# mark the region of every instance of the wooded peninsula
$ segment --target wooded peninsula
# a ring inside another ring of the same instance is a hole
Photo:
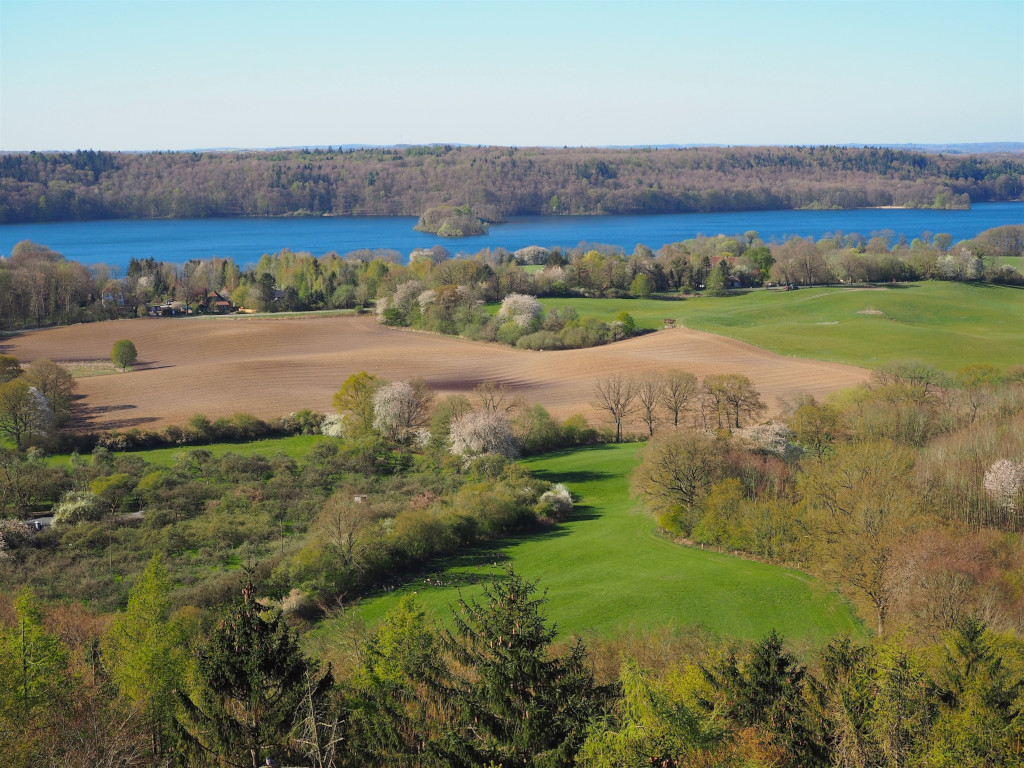
[[[470,206],[474,215],[488,222],[515,215],[641,214],[786,209],[825,209],[888,206],[966,209],[972,202],[1018,200],[1024,193],[1024,163],[1014,154],[944,155],[881,148],[817,147],[715,147],[655,149],[470,147],[433,145],[401,148],[126,153],[96,151],[11,153],[0,157],[0,223],[131,218],[182,218],[310,215],[420,216],[434,205]]]

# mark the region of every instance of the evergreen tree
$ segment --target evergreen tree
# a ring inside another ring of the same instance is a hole
[[[68,660],[66,651],[58,638],[48,632],[42,624],[42,615],[36,595],[26,587],[14,600],[15,621],[12,627],[0,627],[0,723],[30,717],[37,711],[54,705],[56,699],[62,697],[70,686],[67,671]]]
[[[564,656],[551,657],[549,651],[556,629],[548,626],[541,610],[545,597],[535,598],[536,585],[519,577],[510,568],[506,577],[485,588],[483,602],[460,600],[454,615],[453,628],[442,633],[442,643],[455,663],[446,696],[457,712],[457,722],[443,734],[437,745],[450,766],[467,768],[492,763],[508,768],[571,766],[591,721],[602,713],[609,693],[594,683],[582,642],[577,640]]]
[[[755,727],[763,730],[773,743],[788,753],[795,766],[815,766],[827,764],[827,751],[820,736],[820,725],[812,714],[805,695],[810,680],[804,666],[798,664],[795,657],[784,649],[782,639],[775,631],[756,645],[742,665],[733,652],[712,667],[705,669],[707,679],[724,700],[727,713],[740,727]]]
[[[974,617],[961,623],[948,638],[944,664],[939,676],[939,688],[942,705],[935,725],[930,754],[931,764],[938,766],[973,766],[1010,764],[1015,756],[1019,757],[1019,746],[1024,730],[1019,703],[1024,685],[1019,677],[1011,673],[984,622]]]
[[[315,707],[329,692],[334,680],[329,670],[311,683],[307,681],[311,666],[299,649],[297,640],[277,613],[267,620],[261,616],[253,595],[252,581],[248,578],[242,592],[242,600],[219,625],[198,652],[198,682],[192,695],[179,694],[182,711],[178,718],[178,727],[191,765],[213,764],[241,768],[258,768],[267,756],[277,760],[291,758],[290,737],[305,698],[311,699]]]
[[[171,730],[175,700],[174,691],[183,681],[187,672],[189,655],[188,638],[183,625],[171,618],[170,580],[160,554],[152,558],[143,575],[130,592],[126,612],[117,616],[103,639],[103,652],[112,678],[121,693],[140,708],[149,730],[154,754],[163,753],[167,747],[167,734]]]

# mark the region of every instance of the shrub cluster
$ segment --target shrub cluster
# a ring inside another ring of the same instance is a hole
[[[203,414],[195,414],[185,426],[172,425],[159,432],[136,429],[124,431],[114,430],[95,436],[95,445],[113,451],[131,451],[165,447],[176,447],[227,442],[247,442],[259,439],[305,434],[318,434],[325,416],[305,409],[268,422],[247,413],[238,413],[229,418],[223,417],[212,421]]]

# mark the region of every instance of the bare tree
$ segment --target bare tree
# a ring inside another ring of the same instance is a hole
[[[509,414],[524,407],[525,402],[522,396],[513,394],[510,387],[504,383],[491,381],[483,381],[474,388],[473,393],[477,400],[481,410]]]
[[[664,378],[659,372],[649,371],[634,379],[633,383],[636,395],[636,400],[641,420],[647,425],[649,436],[653,436],[655,425],[659,420],[658,410],[661,403],[665,384]]]
[[[700,383],[694,374],[678,369],[671,369],[663,375],[663,387],[661,395],[661,404],[668,412],[672,419],[673,427],[678,429],[681,415],[692,409],[698,400],[700,392]]]
[[[644,450],[641,462],[633,474],[633,490],[643,495],[663,528],[688,534],[697,518],[698,503],[722,472],[721,447],[714,438],[702,433],[679,430],[660,434],[649,442]]]
[[[352,487],[343,487],[335,492],[324,505],[320,513],[316,530],[328,546],[335,551],[341,562],[347,568],[351,568],[358,558],[358,544],[363,533],[374,521],[376,517],[372,504]]]
[[[592,406],[600,410],[608,412],[615,423],[616,431],[615,443],[621,442],[621,429],[623,420],[633,411],[636,394],[635,385],[633,380],[620,374],[616,374],[610,377],[598,381],[595,385]]]
[[[718,374],[705,377],[702,390],[704,400],[705,420],[708,421],[713,414],[718,428],[729,427],[739,429],[742,425],[741,419],[755,419],[767,410],[767,406],[763,401],[749,378],[741,374]]]

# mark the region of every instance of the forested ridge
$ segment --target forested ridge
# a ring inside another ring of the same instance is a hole
[[[1024,193],[1024,163],[1016,155],[948,156],[879,148],[811,147],[723,147],[655,149],[574,149],[437,146],[386,149],[146,153],[141,154],[88,151],[57,153],[12,153],[0,157],[0,223],[127,218],[180,218],[301,215],[419,215],[435,204],[469,205],[484,218],[515,215],[626,214],[888,206],[963,208],[973,202],[1019,199]]]

